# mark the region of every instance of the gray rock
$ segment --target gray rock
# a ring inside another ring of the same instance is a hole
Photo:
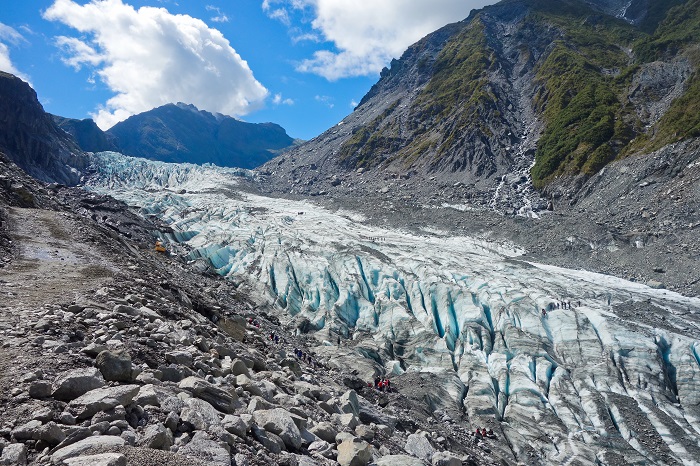
[[[179,388],[189,391],[194,396],[208,402],[218,410],[229,415],[234,412],[238,404],[238,398],[235,392],[229,392],[210,383],[202,379],[195,377],[188,377],[180,382]]]
[[[137,443],[139,446],[143,446],[154,449],[169,450],[173,443],[173,437],[171,431],[159,422],[158,424],[149,425],[144,431],[142,436]]]
[[[21,466],[25,466],[27,463],[27,448],[24,444],[20,443],[14,443],[5,446],[2,451],[2,455],[0,458],[0,464],[4,465]]]
[[[408,436],[404,450],[408,453],[414,456],[429,462],[431,461],[434,453],[435,453],[435,449],[427,438],[425,434],[420,434],[416,433]]]
[[[417,458],[411,456],[405,455],[387,455],[375,461],[376,466],[425,466],[425,463],[421,460]]]
[[[43,380],[39,380],[31,383],[29,387],[29,396],[36,399],[48,398],[52,392],[52,386],[51,382]]]
[[[141,387],[138,393],[134,398],[133,402],[141,406],[151,405],[160,407],[160,403],[159,398],[154,385],[150,384],[146,384]]]
[[[301,435],[299,429],[292,418],[289,412],[281,408],[277,408],[270,410],[263,410],[254,412],[253,417],[256,424],[260,427],[279,436],[288,448],[294,450],[298,450],[301,446]]]
[[[35,411],[32,415],[32,419],[40,421],[43,423],[45,423],[53,419],[55,412],[51,408],[45,407]]]
[[[125,351],[111,351],[107,350],[99,353],[96,358],[95,362],[95,366],[99,369],[105,380],[110,381],[127,382],[133,380],[132,375],[132,363],[130,355]]]
[[[374,439],[375,433],[373,429],[369,426],[364,424],[360,424],[355,429],[355,434],[359,437],[366,441],[370,442]]]
[[[222,426],[230,433],[242,438],[245,438],[247,432],[250,427],[242,420],[240,416],[230,415],[226,415],[222,422]]]
[[[89,344],[81,350],[83,353],[91,357],[95,357],[100,353],[103,351],[108,350],[108,346],[100,344],[94,342]]]
[[[173,432],[176,432],[178,426],[180,422],[180,417],[176,412],[172,411],[166,416],[165,422],[164,420],[164,425]]]
[[[274,409],[276,406],[271,403],[267,402],[266,400],[259,396],[253,396],[251,400],[248,404],[247,411],[248,413],[252,413],[259,410],[265,410]]]
[[[208,464],[224,466],[231,466],[231,462],[230,451],[222,444],[211,439],[207,433],[203,432],[196,432],[191,441],[178,450],[179,454],[194,458],[203,460]]]
[[[13,437],[18,440],[21,441],[29,440],[33,439],[36,431],[38,429],[42,426],[42,422],[38,420],[32,420],[15,428],[11,432]]]
[[[59,449],[52,454],[51,459],[54,463],[58,464],[67,459],[79,456],[83,453],[110,449],[124,446],[125,443],[123,439],[119,437],[109,436],[92,436],[72,444]]]
[[[55,379],[52,386],[52,396],[57,399],[63,401],[70,401],[90,391],[101,387],[105,385],[105,380],[97,368],[84,368],[71,370]]]
[[[249,377],[250,377],[250,374],[248,368],[243,361],[239,359],[234,359],[231,365],[231,373],[234,375],[245,375]]]
[[[176,350],[169,352],[165,353],[166,362],[190,367],[193,363],[193,358],[192,354],[188,351],[182,350]]]
[[[75,458],[70,458],[64,461],[65,466],[127,466],[127,461],[125,455],[118,453],[105,453],[94,455],[82,456]]]
[[[222,330],[231,337],[238,341],[244,341],[246,334],[246,320],[241,316],[235,315],[221,320],[220,320],[218,324],[221,330]]]
[[[55,446],[59,444],[66,439],[66,435],[62,429],[54,422],[49,422],[43,425],[34,431],[33,440],[41,440],[46,442],[51,446]]]
[[[310,432],[325,441],[329,443],[335,443],[335,438],[338,433],[337,429],[333,425],[328,422],[323,421],[317,424],[309,429]]]
[[[355,439],[343,441],[338,447],[338,455],[337,460],[340,466],[366,466],[372,458],[372,445],[362,440],[354,438]]]
[[[105,411],[114,408],[119,405],[126,406],[130,404],[141,388],[137,385],[121,385],[112,387],[98,388],[90,391],[70,402],[69,406],[76,414],[78,420],[86,419],[91,417],[100,411]]]
[[[461,458],[454,454],[446,451],[437,452],[433,455],[432,462],[432,466],[461,466],[462,464]]]
[[[274,454],[278,454],[285,449],[285,445],[283,440],[275,434],[264,429],[254,425],[251,427],[251,431],[255,439],[262,444],[265,449]]]
[[[239,374],[241,375],[236,376],[236,383],[235,381],[236,386],[240,387],[249,393],[254,396],[262,396],[263,392],[259,386],[249,377],[243,374]]]
[[[182,410],[180,416],[182,422],[187,422],[199,430],[205,430],[214,425],[220,425],[221,421],[219,413],[212,405],[205,401],[197,398],[190,398],[185,401],[185,406]]]

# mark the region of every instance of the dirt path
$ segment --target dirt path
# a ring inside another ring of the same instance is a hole
[[[90,233],[78,218],[65,213],[45,210],[13,208],[9,210],[10,234],[14,244],[18,245],[18,256],[9,264],[0,270],[0,413],[13,415],[20,419],[28,414],[14,411],[24,400],[14,392],[17,381],[32,371],[56,372],[69,363],[70,353],[60,348],[63,341],[53,336],[51,321],[51,309],[77,301],[89,300],[98,289],[109,284],[118,269],[115,263],[105,258],[104,253],[89,243]]]

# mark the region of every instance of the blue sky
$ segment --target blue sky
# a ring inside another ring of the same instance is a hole
[[[473,8],[480,8],[494,0],[85,0],[0,0],[0,69],[20,76],[31,84],[47,112],[73,118],[93,118],[104,130],[129,116],[171,102],[181,101],[209,111],[222,113],[253,122],[271,121],[282,125],[292,137],[310,139],[343,119],[378,79],[380,70],[418,39],[445,24],[465,19]]]

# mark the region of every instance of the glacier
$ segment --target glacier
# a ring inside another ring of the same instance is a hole
[[[439,401],[435,414],[450,411],[450,417],[473,426],[491,427],[504,440],[495,445],[501,455],[523,464],[633,465],[652,464],[700,465],[700,299],[591,272],[551,266],[524,260],[524,251],[515,245],[425,229],[421,234],[369,225],[360,213],[323,208],[310,202],[265,197],[239,189],[241,180],[255,178],[254,171],[156,162],[105,152],[93,156],[93,175],[85,180],[85,188],[123,200],[145,215],[155,215],[173,230],[162,238],[189,263],[205,263],[275,309],[283,323],[297,332],[312,334],[319,342],[318,352],[332,355],[339,366],[354,366],[367,381],[377,372],[399,377],[406,372],[431,372],[439,374],[450,399]],[[331,345],[340,336],[343,351]]]

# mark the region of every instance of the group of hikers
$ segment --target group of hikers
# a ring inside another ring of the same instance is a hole
[[[552,310],[554,309],[558,309],[571,310],[571,302],[567,301],[559,301],[561,302],[557,302],[550,305]],[[541,308],[541,313],[544,318],[547,314],[547,310],[545,308]],[[582,306],[581,305],[580,299],[577,304],[577,308],[578,307]]]
[[[496,438],[496,436],[492,429],[479,428],[477,427],[475,431],[474,436],[478,438]]]
[[[385,392],[383,391],[390,392],[391,390],[391,383],[389,379],[387,378],[382,379],[381,377],[377,376],[374,380],[374,388],[380,391]],[[371,383],[368,383],[368,386],[371,386]]]

